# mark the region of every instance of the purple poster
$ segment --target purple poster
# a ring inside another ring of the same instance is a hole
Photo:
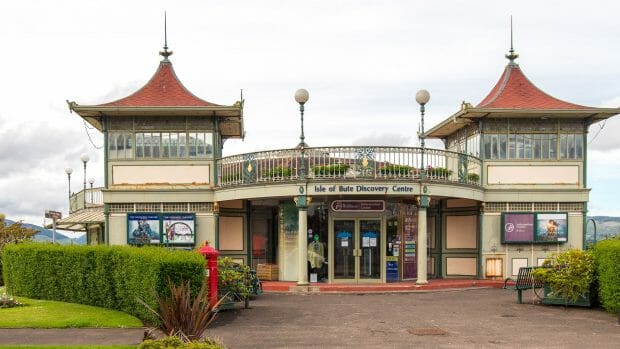
[[[503,220],[503,230],[504,242],[508,243],[515,242],[533,242],[534,238],[534,213],[504,213]]]

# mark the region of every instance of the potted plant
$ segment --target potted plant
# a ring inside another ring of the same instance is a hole
[[[264,171],[262,174],[263,178],[285,179],[290,178],[292,172],[291,168],[279,166],[277,166],[272,169]]]
[[[401,176],[407,175],[411,172],[412,168],[413,167],[405,165],[389,164],[385,164],[379,167],[379,172],[383,175],[403,175]]]
[[[350,167],[350,164],[335,164],[331,165],[320,165],[312,166],[312,170],[315,175],[320,177],[323,176],[338,176],[343,175],[347,172]]]
[[[543,263],[542,268],[538,268],[533,271],[535,277],[544,282],[545,294],[544,292],[543,304],[557,304],[566,305],[591,306],[590,292],[594,279],[594,274],[595,270],[594,259],[591,252],[572,249],[559,253],[555,253]]]

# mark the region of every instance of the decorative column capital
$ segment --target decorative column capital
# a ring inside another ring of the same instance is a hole
[[[428,208],[430,205],[430,196],[426,195],[421,195],[416,197],[417,206],[420,208]]]
[[[293,198],[296,205],[299,209],[306,209],[308,206],[312,201],[312,197],[304,195],[300,195]]]

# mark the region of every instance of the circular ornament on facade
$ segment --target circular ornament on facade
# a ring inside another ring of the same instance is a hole
[[[423,187],[423,193],[426,193],[424,194],[428,193],[428,189],[426,185],[424,186]]]
[[[299,193],[302,194],[304,193],[304,187],[303,186],[299,186]]]

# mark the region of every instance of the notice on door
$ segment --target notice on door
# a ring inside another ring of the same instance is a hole
[[[403,240],[405,243],[403,257],[403,279],[412,279],[417,277],[416,243],[417,239],[417,207],[414,205],[403,204],[400,211],[402,213],[403,227]]]

